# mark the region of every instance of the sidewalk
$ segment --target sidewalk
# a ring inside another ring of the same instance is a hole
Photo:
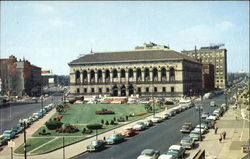
[[[241,145],[244,145],[249,138],[249,120],[243,120],[241,116],[240,115],[241,111],[239,110],[235,110],[229,109],[217,122],[218,131],[217,134],[214,134],[214,130],[210,129],[209,133],[206,134],[205,137],[202,142],[198,142],[199,145],[197,149],[189,151],[186,152],[189,153],[189,158],[192,158],[199,149],[205,149],[206,159],[240,159],[247,155],[246,153],[242,153],[241,150]],[[219,142],[220,134],[224,131],[226,131],[226,139],[221,141],[221,143]],[[236,117],[237,115],[237,119],[236,121]]]

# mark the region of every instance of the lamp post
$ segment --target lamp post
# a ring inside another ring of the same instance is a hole
[[[198,110],[199,124],[199,140],[202,141],[201,127],[201,105],[198,105]]]
[[[227,96],[228,90],[227,87],[224,94],[225,96],[225,101],[226,109],[228,109],[228,101]]]
[[[26,121],[23,122],[24,128],[24,159],[27,159],[27,155],[26,146]]]

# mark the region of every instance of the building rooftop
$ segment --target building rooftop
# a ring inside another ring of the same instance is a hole
[[[70,62],[69,65],[74,64],[79,64],[98,63],[105,63],[122,62],[126,62],[145,61],[152,61],[167,60],[171,60],[182,59],[198,63],[200,63],[194,59],[193,58],[181,53],[177,52],[173,50],[158,49],[152,50],[153,49],[149,50],[138,50],[126,51],[106,52],[99,52],[88,54]]]

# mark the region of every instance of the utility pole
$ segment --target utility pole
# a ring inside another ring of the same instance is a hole
[[[199,133],[200,137],[200,141],[202,141],[201,128],[201,110],[200,109],[201,105],[199,105],[199,131],[200,129]]]
[[[64,139],[64,135],[63,137],[63,159],[65,159],[65,145],[64,147],[65,144]]]
[[[26,146],[26,122],[22,123],[24,124],[24,159],[27,159],[27,155]]]

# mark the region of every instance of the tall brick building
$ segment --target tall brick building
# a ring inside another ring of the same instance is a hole
[[[2,88],[1,95],[6,95],[18,96],[29,95],[31,96],[36,95],[40,93],[41,85],[41,68],[33,65],[28,61],[26,60],[17,60],[16,56],[11,55],[8,59],[0,59],[0,66],[1,70],[0,73],[0,77],[2,81]]]
[[[187,55],[196,59],[196,58],[200,58],[203,64],[210,64],[214,65],[214,87],[217,88],[226,88],[227,84],[227,50],[219,47],[223,45],[216,45],[214,46],[202,47],[198,50],[191,50],[187,51],[185,50],[181,52]]]

